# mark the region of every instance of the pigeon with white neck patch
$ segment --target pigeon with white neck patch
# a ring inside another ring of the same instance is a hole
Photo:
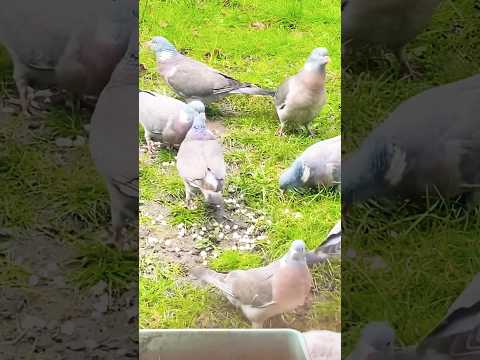
[[[285,128],[294,128],[303,127],[313,136],[313,132],[309,129],[309,125],[312,121],[320,112],[326,101],[325,81],[326,73],[326,64],[330,61],[327,49],[323,48],[317,48],[312,51],[304,65],[303,69],[297,74],[288,78],[277,90],[275,96],[275,106],[278,117],[280,121],[280,127],[277,134],[283,136]]]
[[[221,144],[207,127],[206,123],[205,108],[202,102],[194,101],[189,104],[196,112],[193,123],[184,140],[181,144],[177,156],[177,168],[184,181],[186,194],[186,201],[189,208],[193,208],[193,195],[200,191],[203,195],[207,204],[219,210],[215,213],[219,216],[223,216],[223,198],[222,194],[226,172],[226,166],[224,161],[223,148]]]
[[[385,122],[372,131],[357,150],[348,156],[342,165],[343,176],[342,193],[345,211],[355,202],[362,202],[374,197],[390,197],[417,198],[425,194],[450,198],[462,195],[467,196],[466,200],[473,204],[477,203],[480,190],[480,128],[477,123],[480,110],[480,74],[472,77],[425,91],[403,102],[388,116]]]
[[[284,190],[290,188],[318,188],[323,186],[327,187],[340,184],[341,178],[341,137],[337,136],[329,139],[317,142],[306,149],[280,177],[280,188]]]
[[[234,306],[241,309],[243,313],[252,324],[252,328],[262,328],[265,321],[273,316],[292,311],[304,304],[310,292],[312,284],[312,278],[305,260],[306,247],[302,240],[293,241],[287,254],[267,266],[246,270],[236,270],[226,274],[220,273],[204,268],[194,269],[193,274],[198,278],[218,288]]]
[[[168,96],[163,95],[148,91],[139,91],[139,120],[143,127],[145,132],[145,138],[149,152],[153,152],[153,142],[158,141],[166,145],[171,148],[182,143],[193,122],[196,112],[195,108],[181,101]]]
[[[210,67],[200,62],[186,56],[178,52],[172,43],[163,37],[157,36],[148,42],[148,46],[155,52],[158,70],[168,85],[180,96],[188,102],[195,100],[199,100],[206,104],[217,101],[226,96],[233,94],[242,94],[268,96],[273,96],[275,92],[263,89],[253,84],[241,82]]]

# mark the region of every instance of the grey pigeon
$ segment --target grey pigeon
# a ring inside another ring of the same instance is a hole
[[[341,224],[341,220],[339,220],[332,229],[331,229],[323,243],[314,250],[306,254],[306,260],[308,265],[319,263],[331,258],[341,256],[341,235],[342,231]]]
[[[240,82],[204,64],[179,53],[173,45],[166,39],[160,36],[156,36],[148,43],[151,49],[155,52],[158,70],[168,85],[180,96],[188,102],[195,100],[199,100],[206,104],[219,100],[224,97],[233,94],[243,94],[269,96],[273,96],[273,91],[263,89],[253,84]]]
[[[293,163],[288,169],[283,172],[280,178],[280,188],[283,189],[293,188],[330,186],[339,184],[341,179],[341,137],[339,136],[333,138],[317,142],[305,150]]]
[[[17,86],[23,113],[28,114],[32,97],[29,87],[44,89],[56,85],[55,66],[62,54],[70,36],[74,28],[79,26],[79,22],[84,21],[82,8],[83,4],[74,1],[50,0],[39,2],[21,0],[8,4],[9,10],[0,12],[0,43],[5,46],[11,58],[14,68],[13,77]]]
[[[195,109],[181,101],[167,96],[147,91],[139,91],[139,120],[144,129],[147,146],[151,153],[153,149],[153,141],[158,141],[171,147],[181,144],[192,124],[196,113]]]
[[[439,359],[478,360],[480,357],[480,273],[478,273],[471,282],[449,309],[446,316],[440,323],[417,347],[417,354],[423,359]]]
[[[470,196],[471,204],[475,204],[480,188],[480,128],[478,124],[478,114],[480,110],[480,74],[463,80],[431,89],[409,99],[398,106],[387,118],[384,123],[371,132],[358,149],[345,160],[342,165],[343,170],[342,193],[345,211],[353,202],[361,202],[373,197],[396,196],[414,198],[426,194],[450,198],[465,194]]]
[[[75,29],[70,36],[66,47],[55,68],[55,73],[59,87],[68,91],[78,99],[85,95],[98,95],[109,81],[113,71],[127,49],[131,26],[137,26],[133,13],[138,3],[134,0],[125,0],[123,1],[112,1],[102,2],[97,5],[95,11],[90,16],[90,24],[86,26],[81,26]]]
[[[351,354],[345,360],[368,360],[393,359],[394,350],[395,334],[393,330],[389,324],[385,322],[371,322],[363,329],[359,340]]]
[[[362,336],[355,349],[346,360],[363,360],[365,355],[371,356],[367,359],[377,360],[479,360],[480,351],[480,273],[477,273],[473,280],[456,300],[449,309],[445,318],[418,345],[393,350],[388,346],[388,351],[377,351],[381,348],[386,349],[387,347],[381,345],[386,343],[393,344],[394,330],[386,323],[371,323],[364,328]]]
[[[193,206],[192,200],[195,193],[200,191],[203,195],[207,204],[218,209],[217,215],[223,215],[223,198],[222,194],[226,172],[226,166],[224,160],[223,147],[206,125],[205,107],[200,101],[195,101],[190,104],[196,111],[193,123],[184,140],[181,144],[177,156],[177,168],[184,181],[186,194],[186,201],[189,208]]]
[[[441,0],[385,0],[381,1],[363,0],[342,0],[342,40],[348,49],[356,48],[364,44],[379,45],[383,46],[394,52],[404,69],[414,74],[404,54],[404,49],[405,45],[416,37],[426,26],[429,23],[434,11]]]
[[[297,74],[290,77],[282,83],[275,93],[275,106],[278,117],[280,121],[280,127],[277,133],[279,135],[284,135],[284,128],[303,127],[313,136],[312,132],[308,126],[312,121],[320,112],[326,101],[325,81],[326,73],[326,65],[329,61],[328,52],[326,48],[316,48],[311,53],[307,59],[302,70]]]
[[[303,334],[307,347],[310,356],[310,360],[341,360],[341,333],[331,331],[323,330],[313,330],[303,333]]]
[[[94,87],[96,96],[108,81],[115,66],[125,51],[128,43],[128,32],[124,31],[130,27],[124,20],[130,18],[131,9],[135,6],[135,1],[131,0],[118,2],[114,1],[99,2],[88,0],[83,2],[59,0],[50,0],[35,2],[22,0],[7,4],[10,10],[0,13],[0,41],[6,48],[12,59],[14,67],[14,78],[19,94],[22,111],[28,115],[33,95],[28,88],[44,89],[56,86],[68,88],[77,88],[82,83],[82,89],[88,92]]]
[[[116,245],[121,245],[122,231],[125,227],[128,219],[136,218],[138,212],[139,182],[138,161],[138,123],[136,119],[138,115],[138,105],[132,106],[138,98],[138,27],[133,25],[128,49],[123,58],[115,69],[108,84],[102,92],[100,96],[91,120],[90,147],[92,156],[98,171],[105,178],[110,196],[113,233],[113,240]]]
[[[254,328],[261,328],[266,320],[276,315],[292,311],[304,304],[310,292],[312,282],[312,278],[305,260],[306,247],[302,240],[293,241],[287,254],[267,266],[246,270],[236,270],[226,274],[218,273],[208,269],[200,268],[194,269],[193,274],[198,278],[218,288],[234,306],[241,309]]]

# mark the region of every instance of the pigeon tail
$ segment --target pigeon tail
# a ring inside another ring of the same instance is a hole
[[[271,97],[275,96],[275,90],[270,90],[261,88],[253,84],[247,83],[243,83],[242,82],[241,87],[230,92],[232,94],[245,94],[250,95],[267,96],[271,96]]]
[[[196,278],[216,287],[224,293],[229,296],[234,297],[232,289],[227,285],[225,283],[222,278],[225,274],[220,274],[214,271],[201,267],[197,267],[192,270],[192,273]]]

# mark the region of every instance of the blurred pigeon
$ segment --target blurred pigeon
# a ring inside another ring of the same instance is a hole
[[[421,342],[417,348],[417,353],[423,359],[439,359],[478,360],[480,357],[480,273],[477,273],[469,285],[456,300],[449,309],[446,316],[434,330]]]
[[[266,320],[279,314],[292,311],[304,304],[310,292],[312,282],[312,278],[305,260],[305,254],[306,250],[304,242],[300,240],[294,240],[291,245],[288,253],[278,260],[264,267],[246,270],[236,270],[226,274],[218,273],[209,269],[197,268],[192,272],[196,277],[218,288],[233,305],[241,309],[244,314],[249,320],[254,328],[261,328]]]
[[[388,196],[417,197],[426,193],[430,195],[441,195],[444,199],[468,194],[471,205],[477,201],[480,188],[480,128],[478,124],[478,114],[480,110],[480,74],[470,78],[431,89],[409,99],[398,106],[379,127],[372,131],[357,151],[352,154],[342,164],[344,174],[342,184],[342,194],[346,211],[353,202],[360,202],[376,196]]]
[[[361,336],[353,351],[345,360],[388,360],[393,359],[394,349],[395,333],[389,324],[385,322],[371,322],[365,326],[365,327],[362,331]]]
[[[416,37],[426,26],[429,23],[434,11],[441,0],[419,0],[413,1],[391,0],[380,1],[362,0],[342,0],[342,40],[347,48],[351,49],[363,44],[381,45],[394,52],[395,55],[402,65],[403,69],[413,74],[412,68],[410,66],[404,53],[404,49],[405,45]]]
[[[45,89],[56,84],[54,68],[63,52],[72,31],[80,22],[84,21],[84,13],[79,2],[58,0],[50,0],[39,2],[33,2],[25,0],[20,0],[8,4],[10,10],[0,12],[0,42],[5,46],[12,60],[14,69],[13,77],[17,87],[23,113],[28,114],[32,97],[29,87]]]
[[[329,186],[339,184],[341,179],[341,137],[338,136],[333,138],[317,142],[305,150],[293,163],[288,169],[283,172],[280,178],[280,189],[308,187],[312,187]]]
[[[177,156],[177,168],[184,181],[186,194],[186,201],[189,208],[193,208],[192,197],[196,192],[201,191],[205,199],[206,203],[218,209],[217,214],[223,215],[223,199],[222,194],[226,170],[226,166],[224,161],[223,148],[221,144],[206,126],[205,108],[202,102],[194,101],[188,104],[196,110],[192,126],[180,146]]]
[[[342,231],[341,224],[341,220],[339,220],[332,229],[331,229],[323,243],[319,246],[313,251],[306,254],[306,260],[308,265],[310,265],[322,262],[333,257],[337,257],[341,255],[341,235]]]
[[[192,124],[196,113],[195,109],[181,101],[173,98],[148,91],[139,91],[139,120],[145,131],[145,137],[148,149],[151,153],[153,149],[152,142],[159,141],[171,147],[181,144]]]
[[[297,74],[288,78],[277,90],[275,94],[275,106],[280,122],[280,127],[277,134],[283,136],[285,127],[298,127],[302,126],[313,136],[312,132],[308,126],[313,119],[319,114],[326,101],[325,83],[326,71],[325,72],[326,64],[330,61],[327,49],[323,48],[317,48],[312,51],[304,65],[303,69]]]
[[[435,329],[428,334],[418,345],[393,350],[394,330],[386,323],[370,323],[364,329],[360,340],[352,353],[347,360],[438,360],[478,360],[480,355],[480,273],[477,273],[471,283],[456,300],[449,309],[446,316]]]
[[[90,25],[76,28],[72,33],[65,49],[55,68],[55,72],[60,88],[67,90],[78,100],[84,95],[98,95],[109,81],[113,71],[127,49],[129,38],[129,30],[131,26],[137,26],[135,18],[132,14],[137,5],[137,1],[132,0],[124,1],[109,1],[99,3],[96,7],[96,11],[90,15]]]
[[[121,240],[121,233],[125,226],[127,218],[135,218],[138,213],[139,182],[138,161],[138,124],[136,119],[138,115],[138,86],[138,27],[133,25],[130,37],[129,46],[123,58],[116,67],[108,84],[101,94],[91,121],[90,147],[92,156],[98,171],[105,178],[110,196],[114,243],[119,245]]]
[[[314,330],[303,333],[303,334],[311,360],[341,360],[341,334],[336,332],[329,331],[323,330]]]
[[[151,50],[155,51],[158,69],[166,82],[178,95],[186,99],[187,103],[193,100],[199,100],[206,104],[216,101],[226,96],[233,94],[243,94],[269,96],[273,96],[275,92],[260,88],[253,84],[240,82],[202,63],[180,54],[172,44],[166,39],[160,36],[155,36],[148,44]]]
[[[8,50],[14,66],[14,78],[18,91],[23,112],[28,115],[33,94],[28,88],[44,89],[59,85],[68,88],[78,88],[78,84],[87,84],[80,88],[87,92],[94,88],[97,95],[109,80],[114,67],[118,62],[125,51],[128,43],[128,24],[123,20],[129,18],[131,8],[136,6],[133,0],[118,2],[111,1],[101,2],[90,0],[83,1],[49,0],[38,2],[20,0],[9,4],[9,11],[0,12],[0,41]]]

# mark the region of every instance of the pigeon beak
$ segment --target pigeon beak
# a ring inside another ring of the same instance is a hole
[[[331,60],[329,56],[325,56],[324,59],[324,64],[326,64],[330,63]]]

